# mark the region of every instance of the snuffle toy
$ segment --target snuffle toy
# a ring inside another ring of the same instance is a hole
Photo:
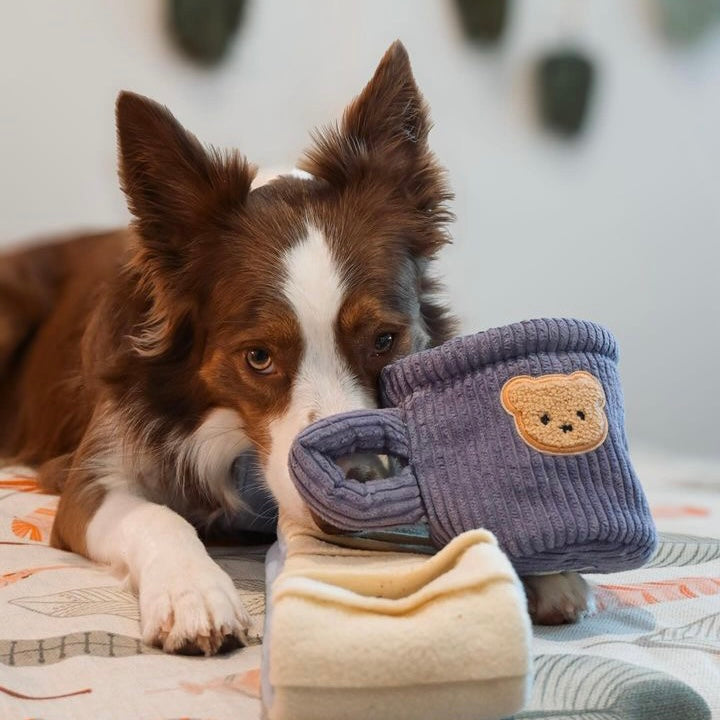
[[[289,456],[294,483],[320,524],[346,533],[331,536],[280,517],[279,540],[266,565],[270,598],[264,650],[263,699],[265,716],[271,720],[366,719],[502,718],[519,710],[526,700],[531,676],[529,619],[518,575],[570,570],[607,572],[640,567],[652,554],[657,538],[645,498],[628,456],[615,340],[608,331],[591,322],[541,318],[455,339],[437,348],[414,354],[384,369],[380,382],[384,409],[341,414],[315,423],[298,436]],[[346,477],[337,460],[358,453],[387,454],[398,469],[392,476],[363,482]],[[421,543],[415,549],[377,540],[388,535],[367,532],[410,525]],[[439,550],[428,558],[422,536]]]
[[[298,490],[313,512],[329,525],[348,532],[427,522],[431,539],[439,548],[464,531],[482,527],[492,531],[520,574],[566,571],[611,572],[640,567],[652,554],[657,539],[648,506],[630,460],[624,426],[623,398],[617,368],[618,351],[614,336],[597,324],[569,319],[542,319],[523,322],[455,339],[433,349],[414,354],[384,369],[380,388],[386,409],[347,413],[319,421],[301,434],[292,449],[290,467]],[[395,476],[363,483],[345,476],[335,459],[358,452],[388,454],[405,466]]]

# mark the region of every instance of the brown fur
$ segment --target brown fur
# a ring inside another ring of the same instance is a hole
[[[7,358],[4,371],[0,370],[0,382],[5,400],[0,406],[0,456],[10,457],[19,462],[38,465],[73,451],[81,440],[90,419],[93,403],[91,390],[83,381],[81,365],[81,340],[85,326],[106,283],[117,272],[128,235],[125,231],[77,238],[13,253],[0,261],[0,316],[15,329],[0,348],[0,355]]]

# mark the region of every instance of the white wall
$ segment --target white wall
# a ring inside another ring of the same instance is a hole
[[[307,129],[332,119],[367,80],[385,47],[398,36],[408,45],[419,82],[431,104],[436,125],[432,143],[449,170],[457,196],[456,243],[441,264],[467,331],[538,315],[575,315],[606,323],[619,337],[631,440],[686,452],[720,455],[717,419],[720,415],[719,325],[720,213],[720,31],[716,29],[691,49],[671,48],[662,37],[651,0],[516,1],[507,36],[496,51],[482,51],[463,44],[448,0],[302,0],[254,0],[232,58],[217,71],[200,70],[176,56],[164,34],[163,3],[156,0],[36,2],[0,4],[0,243],[7,244],[41,233],[126,222],[127,216],[114,174],[113,100],[120,87],[136,90],[165,102],[187,126],[209,143],[237,146],[263,165],[288,164],[307,143]],[[561,143],[538,132],[533,115],[531,84],[533,62],[540,52],[566,39],[576,39],[597,58],[600,82],[587,135],[578,143]]]

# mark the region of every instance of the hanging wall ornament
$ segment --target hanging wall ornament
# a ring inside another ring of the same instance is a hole
[[[169,0],[168,7],[170,33],[176,43],[185,54],[202,64],[213,65],[221,61],[226,54],[241,22],[245,4],[245,0]]]
[[[551,42],[551,49],[542,54],[535,67],[535,92],[541,124],[546,130],[566,138],[576,137],[583,131],[588,117],[596,82],[597,70],[590,54],[583,49],[583,16],[587,9],[587,0],[566,0],[555,3],[550,9],[546,5],[544,18],[549,24],[550,36],[555,35],[555,40]]]
[[[455,0],[464,34],[470,41],[489,44],[496,43],[502,35],[505,27],[509,8],[510,0]]]
[[[593,63],[582,51],[569,49],[554,51],[546,55],[540,60],[537,70],[537,83],[539,99],[539,110],[542,123],[547,129],[563,136],[570,137],[578,135],[583,128],[586,119],[595,81],[595,71]]]
[[[664,31],[670,41],[680,44],[689,44],[701,38],[712,24],[720,20],[720,0],[658,0],[658,4]]]

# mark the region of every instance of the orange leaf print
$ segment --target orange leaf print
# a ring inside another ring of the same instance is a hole
[[[668,505],[666,506],[655,506],[651,508],[651,513],[654,519],[667,519],[687,517],[705,517],[710,515],[710,509],[706,507],[694,506],[676,506]]]
[[[613,607],[623,607],[657,604],[720,594],[720,578],[690,577],[664,581],[655,581],[633,584],[604,584],[598,586],[601,590],[597,598],[598,609],[603,610]]]
[[[11,526],[12,531],[16,536],[38,542],[38,541],[42,540],[42,533],[38,527],[25,519],[15,518],[12,523]]]
[[[35,493],[42,493],[43,489],[41,488],[37,479],[29,476],[19,476],[19,477],[0,479],[0,490],[2,489],[13,490],[18,492]]]
[[[257,667],[244,672],[227,675],[203,682],[191,682],[181,681],[179,684],[182,689],[191,694],[198,695],[210,690],[221,691],[239,692],[248,696],[258,698],[260,697],[261,669]],[[173,691],[172,687],[154,692],[160,692]]]
[[[14,535],[21,538],[36,542],[40,542],[44,540],[49,536],[56,513],[56,506],[46,506],[38,508],[29,514],[23,517],[17,517],[12,521],[11,528]]]
[[[43,566],[32,568],[28,568],[0,575],[0,588],[7,586],[28,578],[40,572],[49,570],[70,569],[77,568],[73,565],[58,565],[56,566]]]

